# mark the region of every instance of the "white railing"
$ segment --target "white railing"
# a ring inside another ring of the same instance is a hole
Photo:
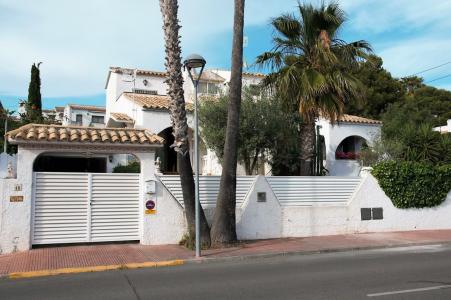
[[[332,204],[333,205],[346,205],[351,200],[352,196],[357,189],[361,181],[361,177],[345,177],[331,176],[315,177],[293,176],[269,176],[265,178],[282,206],[301,206],[324,205]]]
[[[200,202],[204,208],[213,207],[216,205],[217,196],[219,191],[220,180],[220,176],[200,176],[199,184],[200,192]],[[183,197],[180,179],[179,175],[161,175],[159,177],[161,181],[178,202],[183,206]],[[254,176],[238,176],[237,180],[236,203],[237,207],[241,206],[254,182],[256,177]]]

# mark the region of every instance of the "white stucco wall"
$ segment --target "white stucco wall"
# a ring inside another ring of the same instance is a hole
[[[184,213],[177,201],[171,198],[170,193],[163,189],[160,182],[156,180],[155,173],[155,166],[154,162],[155,152],[145,153],[134,153],[141,162],[141,188],[142,200],[140,205],[141,213],[141,244],[148,245],[153,245],[178,243],[185,232]],[[145,214],[145,204],[147,200],[154,200],[156,203],[156,214]],[[156,189],[155,193],[147,193],[146,188],[146,181],[156,181]]]
[[[66,105],[65,109],[64,110],[64,116],[62,121],[62,125],[76,125],[80,126],[99,127],[105,127],[105,123],[106,121],[104,112],[95,112],[83,109],[73,109],[70,105]],[[102,123],[92,123],[92,116],[103,116],[104,118],[104,122]],[[78,115],[82,115],[82,124],[76,124],[76,116]]]
[[[420,209],[396,209],[384,193],[373,176],[367,175],[362,181],[347,204],[335,205],[322,203],[305,206],[286,204],[281,205],[264,176],[258,176],[250,187],[242,205],[237,207],[237,234],[240,239],[256,239],[286,237],[298,237],[373,232],[434,229],[451,229],[451,192],[439,207]],[[183,208],[166,187],[155,176],[154,151],[136,153],[141,163],[141,198],[140,203],[141,243],[147,245],[170,244],[178,243],[186,232],[186,223]],[[0,248],[3,253],[26,250],[31,247],[32,207],[32,167],[34,159],[44,150],[21,149],[18,154],[19,159],[18,170],[18,179],[0,179],[0,195],[2,196],[0,204]],[[377,208],[383,208],[383,220],[361,221],[360,208]],[[145,214],[145,202],[151,199],[156,201],[156,214]],[[145,181],[156,180],[156,193],[147,193]],[[24,202],[9,202],[10,195],[24,195]],[[266,192],[266,202],[257,202],[257,192]],[[215,208],[206,209],[207,218],[211,222]],[[16,184],[22,184],[22,191],[13,191]]]
[[[300,237],[373,232],[442,229],[451,229],[451,191],[443,204],[435,208],[413,209],[399,209],[394,207],[391,201],[384,193],[373,176],[367,175],[358,187],[349,203],[345,205],[335,205],[321,204],[309,206],[303,206],[281,205],[264,176],[258,176],[255,181],[242,205],[236,209],[237,223],[237,234],[240,239],[254,239]],[[176,226],[183,224],[183,229],[174,233],[165,230],[165,240],[169,243],[178,243],[183,232],[187,231],[183,214],[180,209],[176,209],[174,214],[166,218],[172,220],[170,224]],[[378,208],[383,207],[383,220],[377,220],[361,221],[360,208]],[[178,203],[164,186],[160,186],[163,192],[159,193],[172,208]],[[267,202],[257,202],[257,192],[266,192]],[[208,220],[210,223],[214,213],[214,208],[204,209]]]
[[[378,184],[376,179],[369,174],[364,180],[347,206],[335,206],[283,207],[283,232],[282,237],[297,237],[342,234],[391,231],[402,231],[436,229],[451,229],[451,219],[447,217],[451,214],[451,191],[443,204],[434,208],[414,209],[399,209],[394,207],[391,201],[385,194]],[[376,208],[383,207],[383,220],[376,220],[362,221],[360,208]]]
[[[242,206],[239,208],[240,212],[237,216],[237,234],[239,239],[247,240],[252,239],[279,238],[282,234],[282,225],[283,221],[282,214],[282,209],[275,195],[272,191],[268,183],[263,176],[258,176],[254,184],[249,192],[249,194]],[[257,202],[257,192],[262,192],[266,193],[266,202]]]
[[[45,149],[27,149],[20,146],[17,156],[17,179],[0,179],[0,253],[10,253],[16,251],[24,251],[30,249],[32,245],[31,241],[33,205],[33,166],[34,160],[42,153],[49,151]],[[155,238],[157,225],[161,227],[161,224],[165,225],[166,219],[161,214],[155,218],[150,218],[156,216],[145,215],[145,201],[154,196],[153,194],[147,194],[143,183],[149,180],[154,180],[155,168],[154,160],[155,154],[153,150],[145,150],[145,152],[132,153],[140,160],[141,166],[141,171],[140,224],[142,225],[140,229],[142,242],[156,244],[166,243],[165,235],[159,235]],[[10,196],[23,196],[23,202],[10,202]],[[52,149],[52,152],[62,155],[68,154],[68,150],[62,150]],[[16,185],[21,185],[22,191],[15,191]],[[103,154],[94,154],[96,157]],[[177,231],[179,227],[174,227]],[[175,211],[171,209],[172,214]],[[76,149],[74,153],[78,153]],[[163,204],[160,208],[164,208]]]
[[[381,125],[353,123],[341,123],[332,125],[329,121],[321,118],[316,124],[321,126],[320,130],[320,134],[324,136],[326,148],[326,161],[325,166],[329,171],[329,175],[334,176],[355,176],[359,173],[360,166],[358,160],[335,160],[335,153],[337,148],[344,139],[350,136],[358,136],[364,138],[370,146],[376,138],[380,136]]]
[[[16,251],[21,251],[28,250],[31,246],[31,223],[32,201],[32,172],[31,172],[34,161],[41,151],[37,150],[29,150],[19,149],[17,156],[17,179],[6,179],[0,180],[0,184],[2,187],[1,195],[0,240],[0,248],[2,253],[8,253]],[[10,196],[23,196],[23,202],[10,202]],[[17,184],[21,185],[22,191],[14,191]]]

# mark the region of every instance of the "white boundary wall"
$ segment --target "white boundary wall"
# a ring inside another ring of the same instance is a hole
[[[299,177],[276,179],[283,182],[275,188],[274,179],[261,176],[239,179],[240,195],[244,195],[237,208],[237,233],[239,239],[255,239],[314,236],[353,233],[432,229],[451,229],[451,192],[441,205],[433,208],[417,209],[397,209],[383,192],[374,177],[368,175],[360,179],[353,177],[335,179],[331,177],[299,178]],[[21,150],[18,155],[19,163],[17,179],[0,179],[0,252],[5,253],[27,250],[31,247],[32,177],[31,169],[34,159],[43,150]],[[172,191],[156,177],[156,194],[148,195],[146,191],[146,184],[141,184],[140,219],[140,242],[146,245],[171,244],[178,243],[186,232],[186,224],[183,207],[177,193]],[[136,153],[142,163],[141,182],[155,180],[153,162],[154,152]],[[360,208],[379,208],[383,208],[383,220],[361,221]],[[215,187],[205,200],[210,204],[205,209],[207,217],[210,221],[213,214],[217,188]],[[156,200],[156,214],[145,214],[144,204],[149,197]],[[11,195],[24,195],[24,202],[9,202]],[[266,193],[266,202],[257,202],[257,195],[262,192]],[[218,178],[206,180],[212,186],[217,186]],[[308,181],[301,190],[297,181]],[[22,184],[22,191],[14,191],[16,184]],[[341,180],[341,190],[332,180]],[[334,199],[338,201],[328,201]]]
[[[32,223],[33,187],[33,164],[36,158],[41,154],[47,152],[86,152],[86,149],[78,149],[75,147],[71,150],[54,148],[49,151],[48,149],[30,148],[30,149],[19,147],[17,158],[17,179],[0,179],[0,253],[8,253],[29,250],[32,245],[32,237],[31,233]],[[144,214],[146,200],[157,198],[156,194],[148,194],[145,189],[145,184],[140,184],[140,202],[139,206],[140,212],[139,220],[140,224],[140,239],[142,244],[158,244],[179,242],[173,237],[179,237],[172,231],[169,232],[169,241],[164,235],[164,230],[156,230],[156,228],[165,228],[171,225],[163,215],[171,215],[170,220],[183,220],[177,226],[177,230],[182,231],[184,227],[183,214],[183,210],[178,217],[173,209],[163,210],[164,214],[158,215],[148,215]],[[146,149],[145,152],[129,151],[125,148],[118,153],[130,153],[135,155],[141,162],[141,167],[140,182],[143,183],[150,181],[155,181],[154,151]],[[22,196],[23,201],[15,202],[10,201],[10,196]],[[161,207],[170,207],[177,206],[175,202],[162,203]],[[16,192],[16,185],[20,186],[21,190]],[[112,153],[109,149],[107,153]]]
[[[382,190],[373,176],[368,175],[360,179],[353,177],[342,177],[341,180],[345,180],[349,186],[354,185],[353,191],[347,195],[349,199],[332,202],[324,201],[324,195],[313,196],[316,193],[310,193],[312,199],[299,206],[299,199],[294,198],[292,202],[280,201],[278,197],[297,194],[301,194],[289,187],[284,191],[279,189],[275,194],[270,183],[272,181],[271,177],[257,176],[243,202],[239,202],[237,206],[237,234],[239,239],[257,239],[291,237],[299,237],[373,232],[402,231],[434,229],[451,229],[451,191],[448,195],[446,200],[439,206],[433,208],[415,209],[399,209],[394,207],[391,201]],[[158,203],[176,203],[180,209],[175,213],[164,217],[174,224],[185,224],[181,211],[182,207],[177,199],[165,185],[161,184],[159,188],[165,190],[158,194]],[[361,220],[360,208],[383,208],[383,220]],[[177,243],[185,230],[185,226],[183,230],[179,230],[172,236],[165,235],[164,239],[165,243]],[[210,221],[213,214],[214,207],[210,205],[205,208],[206,216]],[[257,196],[258,192],[266,192],[266,202],[257,202]],[[304,178],[301,180],[310,180],[317,183],[329,177]],[[322,189],[332,191],[335,187],[330,184]],[[299,177],[294,177],[290,180],[300,180]]]

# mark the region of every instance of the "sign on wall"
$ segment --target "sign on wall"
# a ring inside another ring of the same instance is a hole
[[[24,198],[24,196],[10,196],[10,202],[23,202]]]
[[[156,202],[153,200],[147,200],[145,204],[146,207],[145,214],[155,214],[156,212]]]

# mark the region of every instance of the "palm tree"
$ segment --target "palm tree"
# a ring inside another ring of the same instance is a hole
[[[160,0],[160,9],[162,14],[166,56],[165,63],[167,74],[166,82],[168,86],[168,93],[170,100],[170,113],[175,140],[173,146],[177,154],[178,163],[185,209],[185,214],[188,226],[189,244],[192,244],[195,239],[195,190],[193,172],[190,160],[188,130],[183,85],[181,54],[178,14],[178,4],[177,0]],[[200,225],[201,243],[202,247],[210,247],[210,229],[203,210],[201,207],[200,212]]]
[[[237,159],[237,147],[239,131],[239,121],[241,100],[242,84],[243,48],[244,8],[245,4],[245,0],[234,0],[234,19],[233,34],[232,57],[231,78],[229,86],[229,101],[227,121],[226,137],[224,147],[223,165],[218,197],[211,231],[212,243],[217,245],[234,243],[237,239],[236,230],[236,218],[235,214],[236,204],[236,181]]]
[[[313,168],[315,137],[315,120],[321,115],[335,123],[343,112],[345,104],[350,100],[361,100],[363,96],[362,84],[349,72],[351,68],[356,67],[359,61],[368,58],[371,51],[370,45],[365,41],[360,41],[348,43],[338,38],[338,32],[345,20],[345,14],[335,2],[316,8],[310,4],[298,4],[299,16],[292,14],[285,14],[272,20],[271,23],[275,30],[272,50],[264,53],[257,57],[256,62],[260,67],[269,67],[271,71],[264,81],[284,103],[287,110],[298,110],[302,117],[302,121],[300,125],[300,151],[301,175],[313,175]]]

